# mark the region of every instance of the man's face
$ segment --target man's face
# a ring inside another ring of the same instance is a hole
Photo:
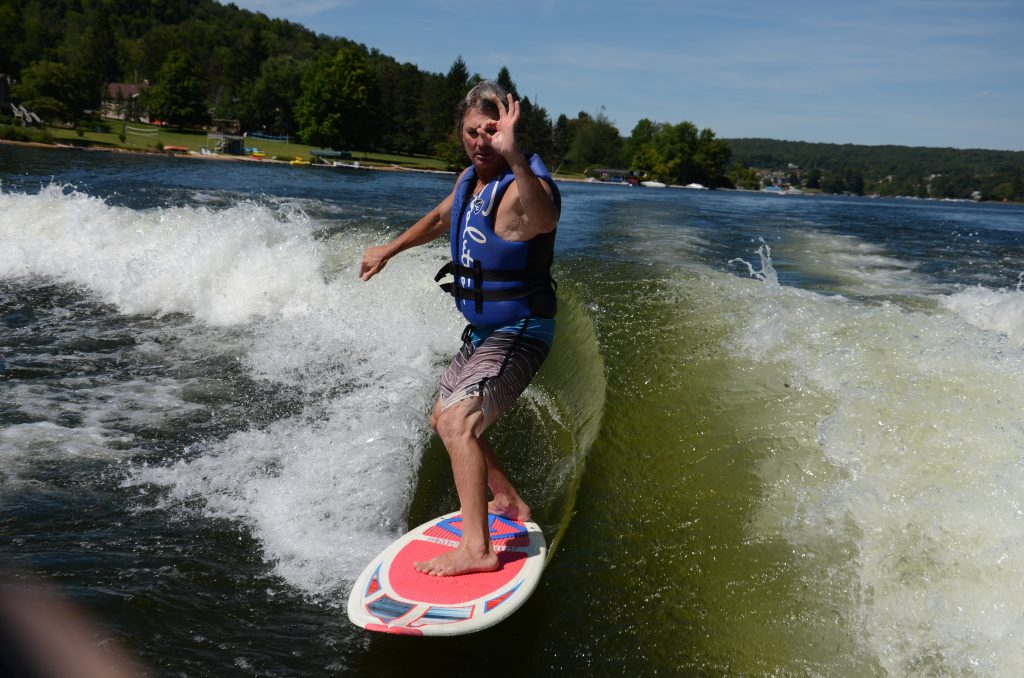
[[[461,135],[465,152],[472,162],[478,174],[483,170],[495,169],[503,163],[503,158],[491,148],[490,144],[486,142],[480,133],[481,128],[489,134],[494,134],[497,120],[478,110],[470,110],[463,116]]]

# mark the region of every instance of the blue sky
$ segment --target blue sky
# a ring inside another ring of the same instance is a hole
[[[689,2],[685,0],[522,0],[490,3],[449,0],[388,1],[381,0],[233,0],[237,6],[300,23],[320,33],[349,38],[427,71],[446,72],[460,54],[471,72],[492,78],[506,65],[520,92],[546,108],[551,117],[603,110],[625,136],[641,118],[673,123],[688,120],[723,137],[757,137],[826,142],[1024,150],[1024,0],[903,0],[843,2],[793,0]]]

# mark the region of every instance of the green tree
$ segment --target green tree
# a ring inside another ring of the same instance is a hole
[[[864,193],[865,182],[862,172],[855,170],[850,170],[845,174],[844,179],[847,191],[855,195],[863,195]]]
[[[14,48],[16,43],[6,37],[20,34],[23,32],[21,16],[12,4],[2,3],[0,7],[0,35],[6,36],[0,43],[0,73],[10,73],[14,71]]]
[[[665,160],[652,143],[646,143],[633,152],[630,168],[638,177],[651,180],[663,180],[669,178],[665,175],[663,167]]]
[[[381,147],[387,150],[408,154],[429,152],[430,146],[424,144],[424,122],[419,113],[423,96],[424,79],[422,73],[412,64],[400,64],[393,59],[373,50],[370,58],[374,66],[378,85],[379,99],[379,119],[384,132],[379,140]]]
[[[28,0],[21,9],[20,26],[14,26],[19,32],[3,34],[1,42],[12,42],[12,69],[16,74],[19,69],[35,62],[44,61],[54,62],[61,61],[60,49],[63,39],[64,23],[61,8],[42,0]]]
[[[62,63],[47,61],[39,61],[25,68],[22,72],[21,83],[15,87],[11,95],[46,121],[64,121],[73,120],[88,102],[87,88],[76,70]]]
[[[665,166],[669,182],[677,184],[687,184],[693,182],[704,183],[705,178],[697,157],[699,146],[699,130],[695,124],[689,121],[684,121],[672,126],[667,126],[664,133],[660,138],[660,150],[665,160]]]
[[[560,114],[552,129],[552,147],[551,156],[547,161],[552,164],[552,172],[561,166],[573,140],[575,129],[573,124],[565,114]]]
[[[542,107],[534,104],[527,96],[520,101],[520,118],[516,132],[518,145],[525,153],[538,153],[547,161],[553,148],[553,127],[546,110]]]
[[[634,127],[624,146],[624,155],[633,163],[633,158],[640,154],[644,156],[645,167],[650,164],[651,150],[655,150],[654,145],[656,139],[661,132],[663,124],[654,122],[644,117]]]
[[[423,146],[439,156],[449,156],[452,152],[452,135],[458,124],[456,111],[459,104],[471,87],[471,80],[468,69],[463,59],[458,56],[445,76],[431,75],[426,78],[423,88],[420,117],[423,122]],[[461,149],[461,142],[456,145]]]
[[[307,63],[301,62],[290,56],[286,55],[269,58],[263,63],[259,76],[248,92],[241,119],[245,128],[251,130],[261,130],[277,135],[295,135],[298,130],[295,112],[295,107],[302,94],[302,82]]]
[[[696,182],[709,186],[731,186],[734,182],[725,171],[731,157],[731,150],[728,142],[716,138],[714,132],[709,129],[699,130],[692,122],[686,121],[673,125],[642,119],[637,123],[625,145],[626,155],[632,169],[640,175],[668,183],[685,184]]]
[[[509,69],[504,65],[499,72],[496,81],[506,92],[512,94],[513,98],[517,100],[521,98],[515,83],[511,76]]]
[[[734,187],[750,190],[760,190],[760,178],[756,170],[745,166],[740,163],[734,163],[729,172],[728,177]]]
[[[260,74],[262,66],[269,56],[267,45],[262,26],[257,22],[253,22],[245,30],[240,41],[232,46],[228,63],[228,76],[238,82],[251,84]]]
[[[151,117],[175,126],[201,125],[208,120],[206,104],[206,85],[194,60],[183,50],[173,50],[168,55],[158,74],[156,83],[148,93],[147,104]]]
[[[303,80],[303,92],[295,111],[301,137],[309,144],[335,148],[372,148],[375,140],[376,78],[364,47],[352,45],[340,49],[333,56],[320,58],[307,72]]]
[[[730,145],[727,141],[716,138],[714,133],[709,127],[701,130],[698,139],[698,147],[695,156],[695,163],[699,172],[699,182],[711,187],[720,187],[730,183],[726,175],[726,169],[732,154]]]
[[[576,121],[572,143],[566,155],[565,162],[578,171],[584,171],[588,168],[597,166],[614,167],[622,164],[622,140],[618,130],[602,111],[592,117],[584,112],[580,113]]]
[[[495,81],[516,100],[520,102],[520,119],[516,129],[517,143],[522,150],[527,153],[539,153],[548,163],[550,155],[554,148],[553,131],[552,123],[545,109],[532,102],[529,97],[521,96],[508,68],[503,65]]]
[[[79,79],[85,89],[83,93],[87,107],[99,108],[106,83],[119,80],[120,72],[118,66],[118,42],[111,39],[114,32],[112,27],[110,6],[105,3],[83,3],[83,13],[69,15],[64,36],[63,61],[68,64],[78,73]]]

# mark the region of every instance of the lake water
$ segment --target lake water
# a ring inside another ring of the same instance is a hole
[[[457,346],[463,322],[431,278],[447,255],[444,241],[404,253],[368,284],[356,279],[361,251],[400,232],[451,190],[453,176],[321,169],[0,146],[0,563],[51,583],[157,676],[406,675],[424,670],[424,651],[443,647],[450,675],[1021,675],[1024,671],[1024,308],[1024,210],[1022,206],[565,184],[556,258],[560,308],[555,350],[536,382],[492,434],[496,447],[555,547],[542,582],[530,601],[505,623],[476,635],[438,640],[385,637],[353,628],[343,610],[351,582],[373,554],[409,526],[457,507],[445,453],[426,425],[439,373]]]

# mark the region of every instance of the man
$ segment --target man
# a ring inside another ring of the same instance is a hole
[[[431,424],[448,449],[463,516],[462,536],[458,548],[415,566],[418,571],[441,577],[497,569],[500,563],[489,539],[488,512],[525,521],[532,513],[505,473],[483,433],[524,390],[548,354],[554,331],[555,297],[550,271],[560,200],[558,190],[537,155],[527,159],[516,144],[515,128],[520,116],[520,104],[493,82],[485,81],[473,88],[460,105],[460,134],[464,148],[472,163],[460,176],[454,189],[443,201],[391,243],[366,249],[359,273],[364,281],[375,275],[399,252],[432,241],[446,231],[450,232],[452,261],[439,272],[437,279],[450,272],[455,281],[442,285],[470,323],[463,335],[464,345],[440,379],[440,394],[431,416]],[[487,488],[494,496],[488,504]]]

